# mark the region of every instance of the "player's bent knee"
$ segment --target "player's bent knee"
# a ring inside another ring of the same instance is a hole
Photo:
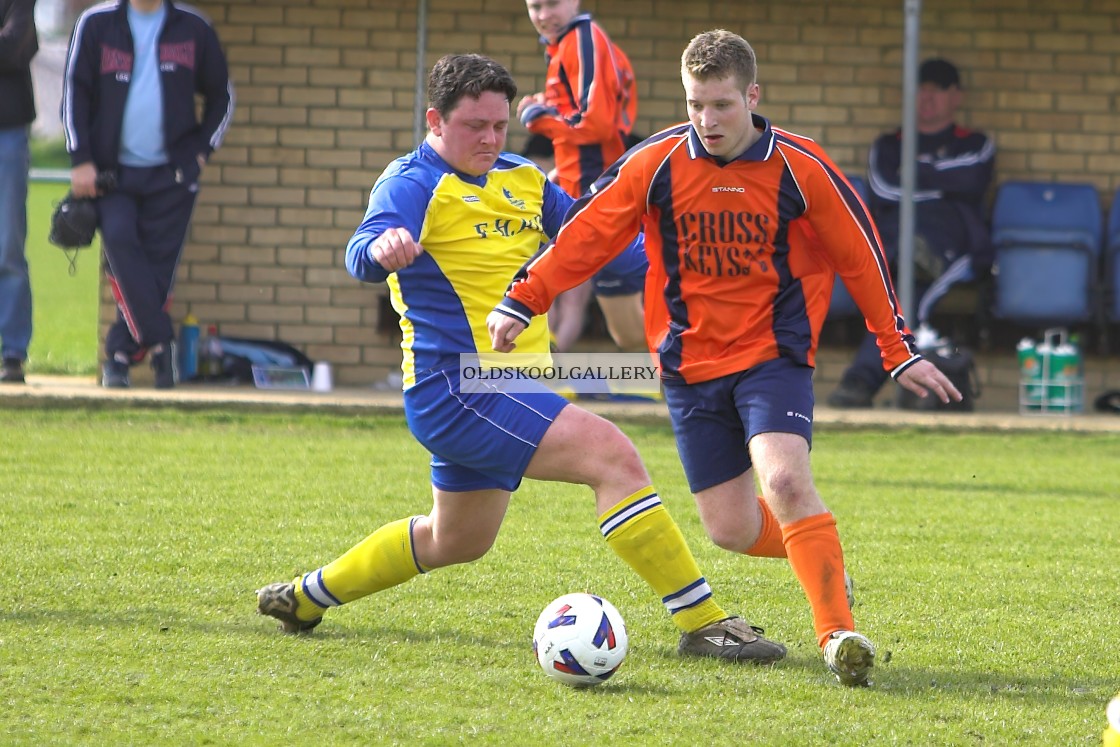
[[[623,491],[623,485],[635,485],[634,490],[649,484],[648,474],[635,447],[628,437],[613,423],[579,407],[565,407],[544,437],[525,474],[532,479],[553,480],[586,484],[597,490],[608,487]]]
[[[724,550],[739,553],[745,553],[753,543],[746,538],[743,532],[735,531],[735,528],[724,526],[717,526],[711,527],[705,526],[709,538],[716,546]]]
[[[604,425],[602,440],[598,442],[594,457],[602,464],[603,468],[620,475],[629,475],[646,479],[647,472],[636,447],[626,434],[621,431],[618,426],[606,420],[601,420]]]
[[[460,564],[470,563],[480,559],[490,550],[494,542],[494,538],[472,536],[464,534],[449,538],[441,538],[435,544],[435,560],[438,567]]]
[[[592,427],[585,432],[583,455],[586,467],[590,472],[600,478],[596,482],[601,485],[608,482],[639,483],[649,483],[648,475],[637,449],[629,438],[613,423],[594,415],[595,420],[591,422]]]
[[[784,503],[797,500],[798,496],[808,492],[812,492],[811,481],[792,470],[786,469],[779,469],[764,475],[760,481],[764,496],[769,501],[778,501]]]
[[[611,331],[613,341],[621,350],[629,352],[640,352],[645,350],[646,342],[642,329],[631,330],[627,329],[623,330],[616,329]]]

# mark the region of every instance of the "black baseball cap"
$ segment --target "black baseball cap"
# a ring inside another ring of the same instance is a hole
[[[956,66],[944,58],[932,58],[925,61],[920,65],[919,78],[919,84],[932,83],[943,89],[947,89],[954,86],[960,87],[960,77]]]

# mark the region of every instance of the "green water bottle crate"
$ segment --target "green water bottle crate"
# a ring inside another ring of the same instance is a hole
[[[1084,368],[1081,352],[1075,340],[1071,339],[1066,328],[1046,329],[1040,342],[1027,338],[1022,339],[1017,347],[1020,372],[1019,391],[1019,406],[1021,414],[1054,414],[1065,415],[1083,412],[1084,406]]]

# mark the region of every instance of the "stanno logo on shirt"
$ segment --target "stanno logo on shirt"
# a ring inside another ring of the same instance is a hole
[[[712,186],[712,192],[717,193],[726,192],[741,193],[745,193],[745,189],[743,187],[733,186]]]
[[[476,203],[480,202],[480,197],[476,195],[463,195],[462,198],[464,202],[469,203]]]

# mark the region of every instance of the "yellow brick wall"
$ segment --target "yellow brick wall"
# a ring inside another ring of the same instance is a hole
[[[384,378],[400,361],[391,319],[381,319],[383,287],[364,287],[346,275],[343,247],[362,216],[370,184],[385,164],[412,147],[418,0],[202,0],[196,4],[212,18],[225,45],[237,91],[239,109],[224,146],[208,169],[178,277],[172,314],[176,321],[189,311],[224,334],[285,340],[315,359],[331,361],[341,384],[365,384]],[[629,53],[639,78],[640,111],[636,131],[650,133],[684,118],[678,55],[693,34],[719,25],[742,33],[755,47],[760,59],[761,112],[783,127],[819,139],[846,171],[863,172],[868,145],[881,130],[896,126],[900,118],[903,4],[895,0],[584,0],[583,4]],[[1120,184],[1120,4],[1113,0],[942,0],[923,4],[922,56],[945,55],[961,66],[967,93],[962,123],[990,131],[998,143],[997,178],[1092,182],[1106,201]],[[541,90],[544,62],[522,0],[429,0],[427,65],[446,52],[481,51],[509,65],[524,92]],[[103,330],[114,313],[106,291],[101,313]],[[517,150],[525,132],[514,122],[509,147]]]

